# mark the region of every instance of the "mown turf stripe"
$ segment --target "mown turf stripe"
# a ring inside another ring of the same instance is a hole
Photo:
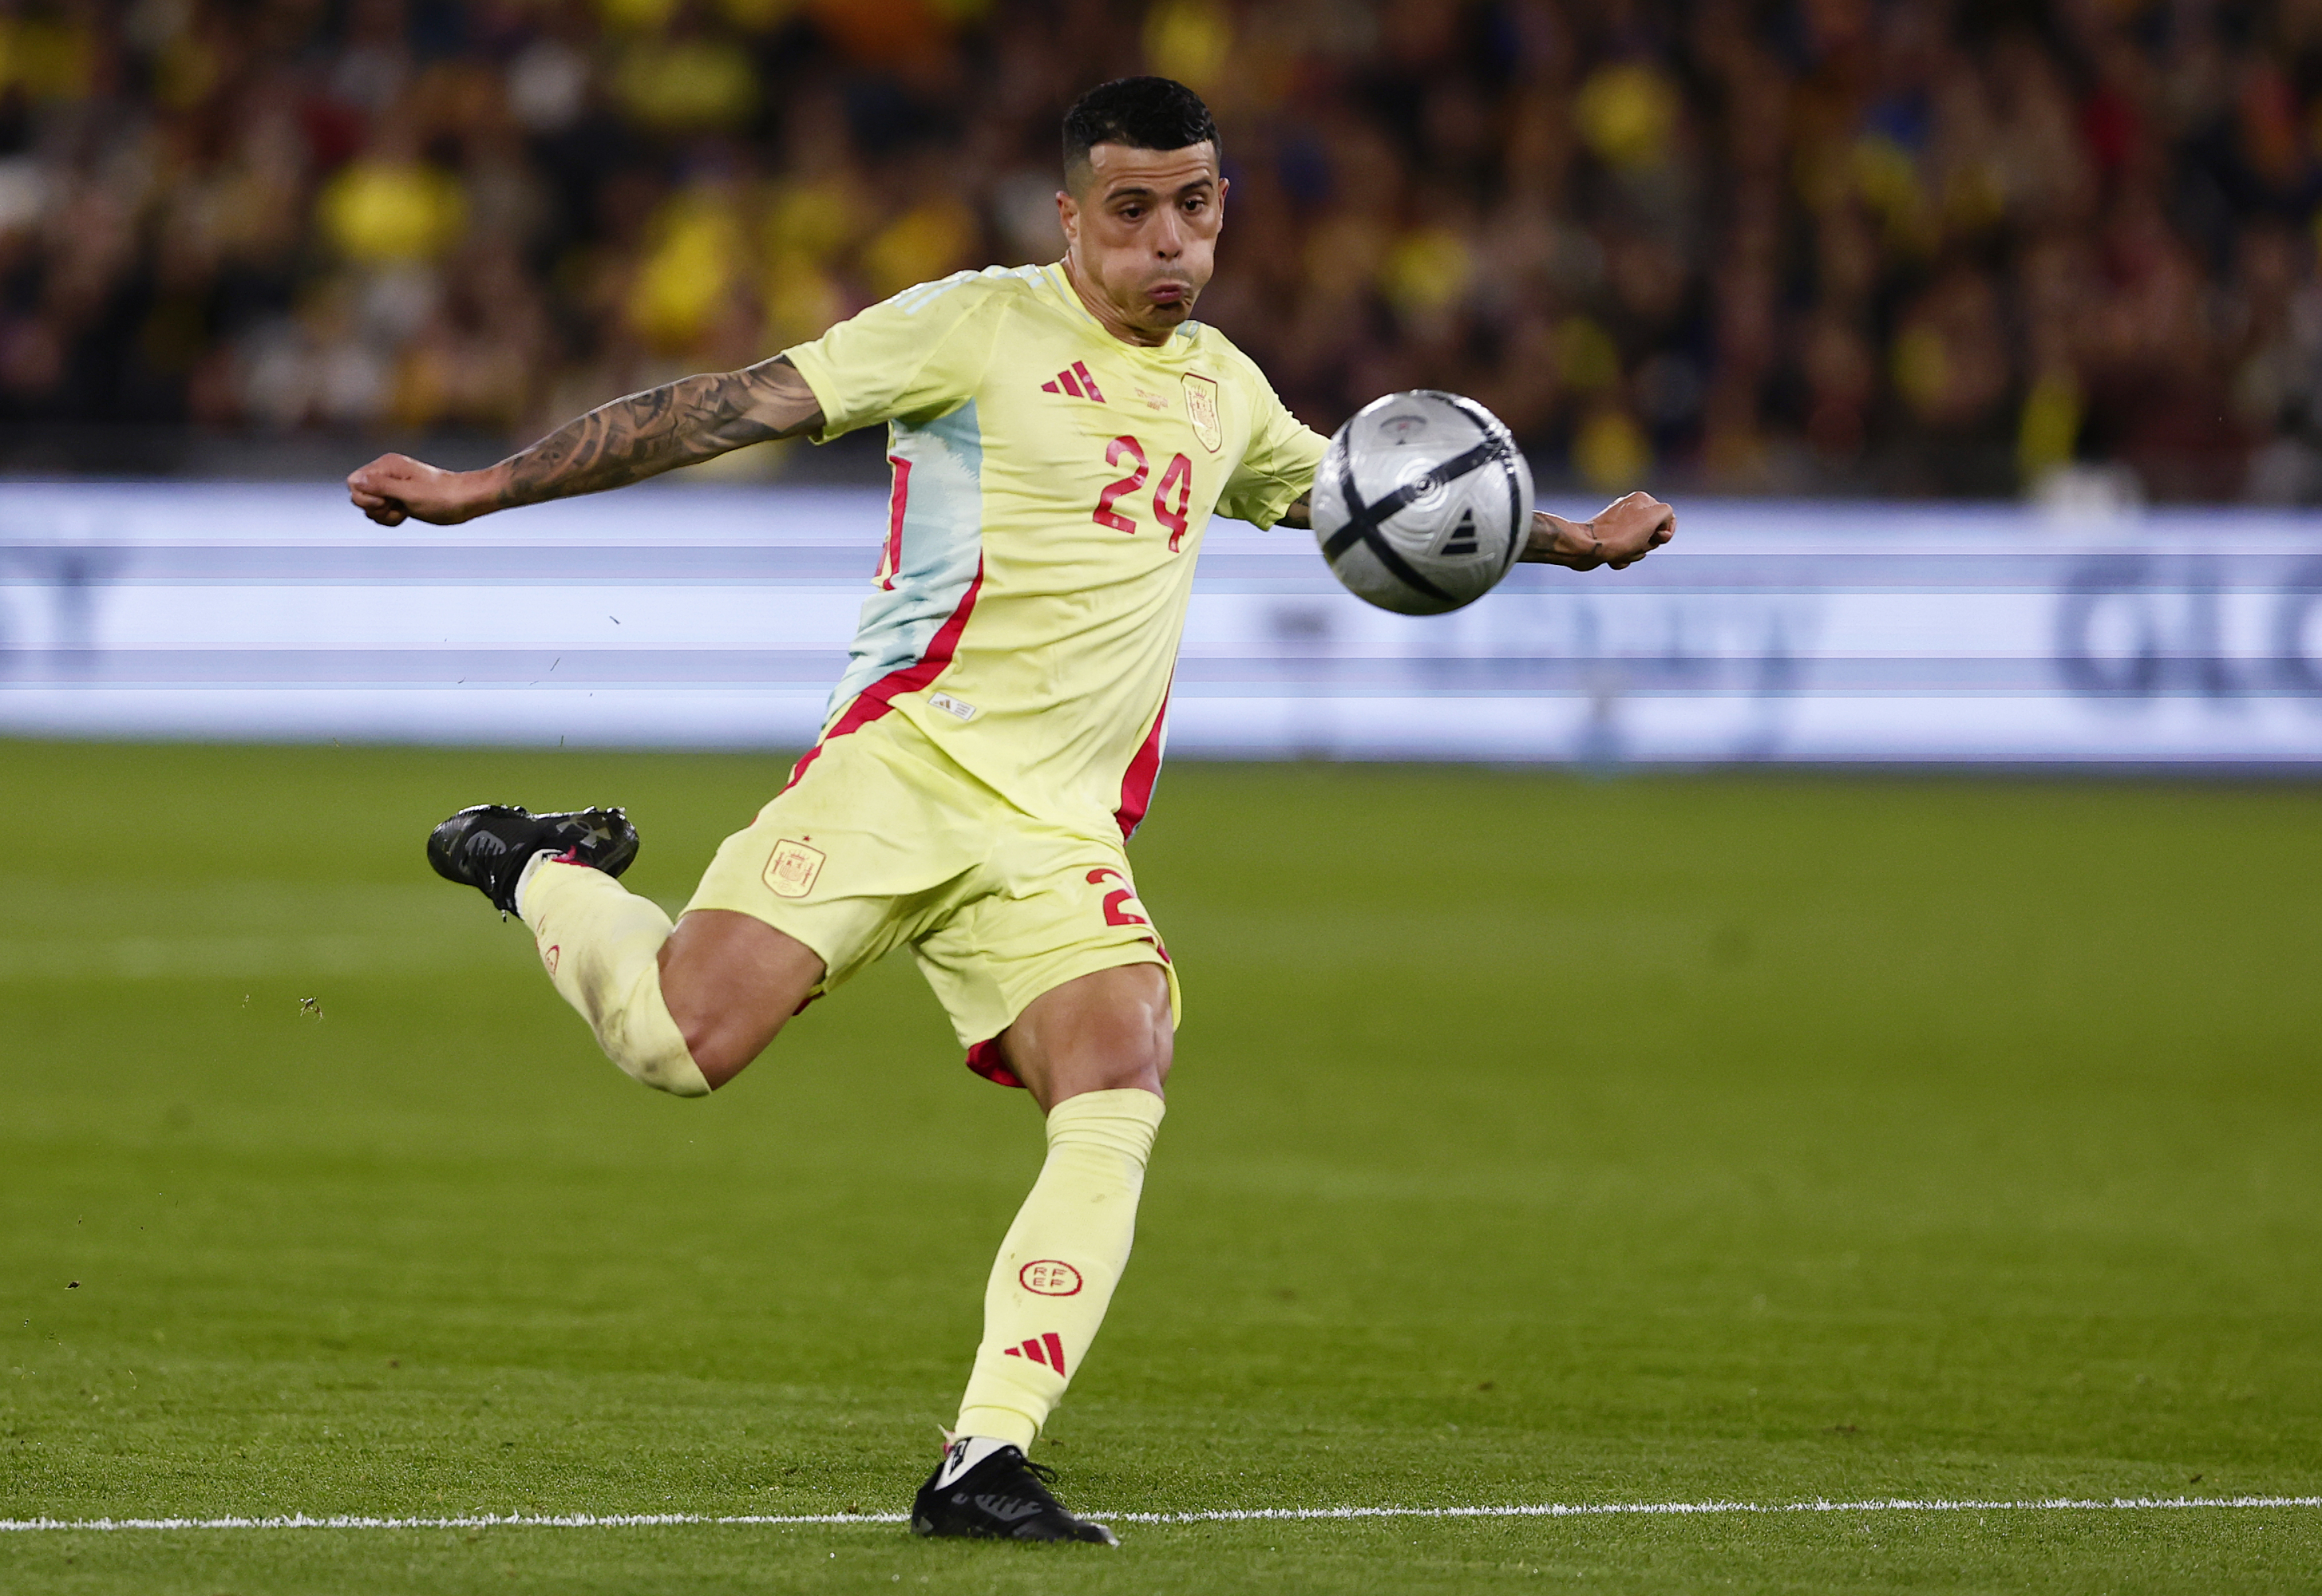
[[[2004,1500],[1901,1499],[1760,1503],[1735,1501],[1527,1504],[1425,1508],[1395,1507],[1271,1508],[1164,1513],[1090,1513],[1108,1522],[1160,1525],[1220,1522],[1346,1520],[1373,1518],[1466,1518],[1619,1516],[1819,1513],[2114,1510],[2322,1508],[2322,1496],[2180,1498],[2050,1499]],[[490,1528],[631,1528],[637,1527],[894,1525],[907,1520],[901,1513],[807,1515],[596,1514],[517,1514],[422,1518],[295,1515],[263,1517],[0,1520],[0,1531],[114,1532],[137,1530],[329,1529],[423,1530]]]

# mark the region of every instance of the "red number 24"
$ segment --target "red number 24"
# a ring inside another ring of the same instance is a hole
[[[1143,446],[1135,437],[1122,434],[1107,444],[1107,466],[1118,467],[1125,456],[1135,461],[1133,471],[1104,488],[1091,518],[1097,523],[1124,534],[1134,534],[1138,529],[1136,522],[1113,507],[1123,496],[1138,491],[1147,481],[1150,468]],[[1178,552],[1189,525],[1193,469],[1189,457],[1178,452],[1168,463],[1152,497],[1155,521],[1170,531],[1169,549]]]
[[[1111,483],[1103,489],[1092,515],[1095,522],[1124,534],[1133,534],[1137,529],[1136,524],[1127,516],[1116,513],[1112,506],[1120,497],[1140,488],[1148,475],[1148,464],[1143,447],[1134,437],[1124,435],[1114,438],[1107,447],[1106,461],[1108,466],[1118,466],[1124,453],[1134,458],[1135,467],[1132,473]]]

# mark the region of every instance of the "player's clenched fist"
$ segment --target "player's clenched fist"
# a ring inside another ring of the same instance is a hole
[[[1612,503],[1593,518],[1590,526],[1600,546],[1598,552],[1604,562],[1619,570],[1669,541],[1674,534],[1675,513],[1670,506],[1642,491],[1634,491]]]
[[[446,470],[398,453],[389,453],[352,473],[347,479],[352,502],[376,523],[392,527],[411,517],[434,524],[455,524],[474,517],[489,507],[473,493],[473,473]]]
[[[1676,517],[1672,506],[1640,490],[1614,501],[1586,524],[1568,521],[1546,511],[1535,512],[1532,542],[1520,559],[1538,562],[1559,564],[1577,570],[1592,570],[1605,566],[1623,570],[1673,538]]]

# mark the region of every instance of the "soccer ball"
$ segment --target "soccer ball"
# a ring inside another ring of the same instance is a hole
[[[1408,615],[1444,614],[1472,602],[1500,582],[1528,542],[1535,494],[1528,463],[1505,426],[1482,405],[1455,393],[1421,389],[1387,395],[1366,406],[1338,430],[1317,473],[1311,502],[1312,529],[1336,578],[1355,595],[1385,609]]]

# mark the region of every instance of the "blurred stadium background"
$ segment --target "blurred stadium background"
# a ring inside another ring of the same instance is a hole
[[[2322,5],[2126,0],[1555,4],[1555,0],[14,0],[0,14],[0,409],[14,468],[334,475],[370,435],[453,433],[477,459],[617,392],[763,357],[900,287],[962,267],[1052,259],[1058,109],[1090,83],[1145,68],[1183,78],[1215,103],[1235,187],[1225,264],[1203,313],[1257,353],[1295,408],[1325,431],[1376,393],[1424,383],[1475,393],[1509,420],[1549,479],[1587,489],[2010,496],[2077,463],[2148,499],[2299,501],[2322,496],[2322,296],[2313,269],[2322,143]],[[876,475],[875,441],[818,470]]]

